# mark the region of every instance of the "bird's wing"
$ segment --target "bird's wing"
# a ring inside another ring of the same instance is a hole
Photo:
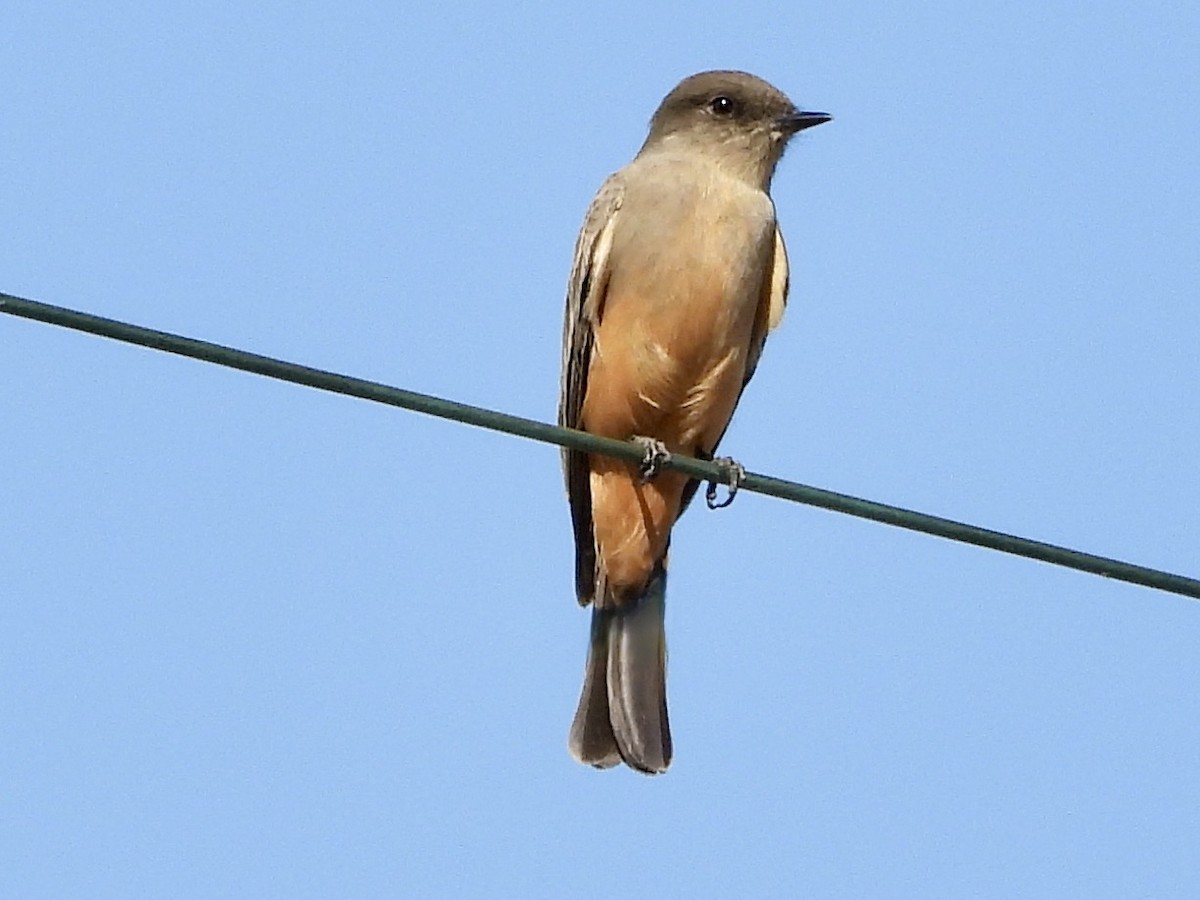
[[[786,246],[780,229],[776,224],[770,276],[765,280],[763,298],[756,317],[743,383],[743,389],[753,376],[769,333],[779,325],[786,309],[790,278]]]
[[[790,280],[787,252],[781,230],[776,224],[770,271],[764,281],[762,293],[753,328],[742,387],[742,392],[753,376],[764,348],[767,335],[780,323],[786,309]],[[686,510],[699,486],[699,481],[693,479],[688,482],[683,492],[679,515]],[[705,457],[712,458],[720,441],[718,437],[717,445],[706,449]]]
[[[563,356],[558,423],[568,428],[579,428],[596,328],[602,314],[609,273],[607,263],[624,190],[624,182],[619,173],[607,178],[590,205],[577,241],[567,292],[563,336]],[[579,602],[585,605],[592,600],[595,587],[595,558],[588,455],[580,451],[563,448],[562,461],[576,544],[576,586]]]

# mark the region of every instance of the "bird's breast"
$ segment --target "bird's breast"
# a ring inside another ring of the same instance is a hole
[[[589,385],[589,429],[622,436],[622,432],[650,434],[687,449],[715,441],[727,423],[741,389],[756,315],[770,271],[775,227],[773,206],[766,194],[743,183],[709,174],[680,173],[649,172],[628,185],[613,236],[605,297],[598,324]]]

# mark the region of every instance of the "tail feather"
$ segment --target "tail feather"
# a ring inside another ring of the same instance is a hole
[[[610,627],[608,666],[608,688],[611,722],[621,756],[627,765],[648,774],[663,773],[670,764],[672,753],[666,698],[665,571],[660,566],[651,579],[644,594],[632,608],[622,610],[614,616]]]
[[[571,754],[580,762],[600,768],[609,768],[619,763],[621,759],[610,718],[607,674],[609,655],[609,634],[612,611],[593,607],[591,634],[583,687],[578,707],[570,730],[569,747]]]
[[[666,701],[665,570],[660,564],[638,601],[622,608],[593,608],[592,637],[582,696],[571,731],[570,749],[579,761],[606,768],[621,760],[631,767],[650,775],[666,771],[673,756]]]

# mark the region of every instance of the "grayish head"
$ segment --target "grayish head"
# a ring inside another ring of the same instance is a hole
[[[824,113],[801,111],[780,91],[765,81],[747,73],[735,71],[709,71],[687,77],[665,97],[652,118],[649,134],[641,153],[664,151],[702,152],[708,160],[735,175],[766,189],[789,139],[800,130],[829,121],[832,117]]]

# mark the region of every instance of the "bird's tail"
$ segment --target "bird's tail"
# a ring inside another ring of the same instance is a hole
[[[665,567],[660,563],[637,602],[618,607],[594,605],[589,652],[580,702],[570,732],[569,746],[573,756],[581,762],[606,769],[620,761],[649,775],[664,772],[671,762],[672,750],[666,700]]]

